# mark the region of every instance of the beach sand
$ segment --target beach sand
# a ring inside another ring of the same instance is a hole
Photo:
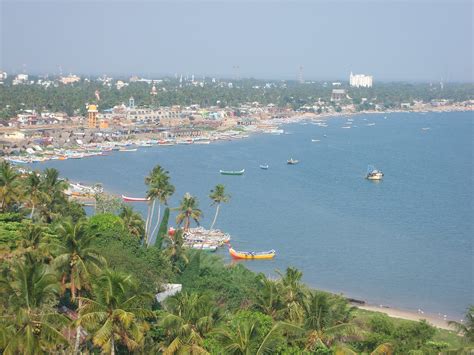
[[[439,316],[427,314],[423,314],[412,311],[401,310],[392,308],[384,307],[369,305],[360,305],[354,304],[357,308],[370,311],[378,312],[386,314],[391,317],[414,321],[426,320],[430,324],[438,328],[449,330],[455,330],[448,323],[448,321]]]

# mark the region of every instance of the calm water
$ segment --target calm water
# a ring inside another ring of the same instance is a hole
[[[245,140],[202,145],[144,148],[134,153],[117,152],[105,157],[97,157],[80,160],[54,161],[35,166],[57,168],[70,179],[87,183],[102,182],[107,190],[134,196],[144,196],[144,177],[156,163],[169,170],[177,192],[170,202],[173,207],[186,191],[198,196],[205,217],[202,224],[208,227],[214,212],[208,198],[209,190],[218,183],[224,183],[233,199],[222,207],[217,226],[230,233],[235,249],[252,250],[276,249],[278,254],[274,261],[245,262],[249,268],[269,274],[292,265],[304,271],[304,279],[309,285],[363,299],[373,303],[443,314],[459,318],[469,304],[473,304],[473,121],[471,113],[453,113],[401,114],[354,116],[353,129],[341,129],[346,118],[330,119],[327,129],[311,124],[286,125],[284,135],[257,135]],[[374,164],[386,173],[383,182],[371,182],[363,179],[368,164]],[[218,169],[237,170],[246,169],[245,176],[221,176]],[[299,165],[289,167],[285,161],[291,157],[301,160]],[[269,163],[270,170],[258,169],[261,163]],[[312,143],[310,139],[321,139],[320,143]],[[144,210],[143,206],[136,204],[136,208]],[[367,126],[371,121],[377,125]]]

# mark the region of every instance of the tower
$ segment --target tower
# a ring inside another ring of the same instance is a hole
[[[91,128],[97,128],[97,116],[98,112],[97,105],[92,104],[87,106],[88,110],[88,127]]]

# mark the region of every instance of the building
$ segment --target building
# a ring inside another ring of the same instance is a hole
[[[360,87],[364,87],[368,88],[372,87],[373,83],[373,77],[371,76],[366,75],[362,74],[356,74],[354,75],[351,71],[350,76],[350,86],[359,88]]]
[[[331,95],[331,101],[336,102],[338,102],[346,98],[346,91],[343,89],[333,89]]]
[[[27,74],[18,74],[13,81],[12,84],[15,85],[27,83],[28,79],[29,78]]]
[[[80,80],[80,77],[76,75],[70,75],[68,76],[63,76],[58,80],[62,83],[66,85],[81,81]]]
[[[3,81],[7,79],[7,73],[3,71],[0,70],[0,84],[3,84]]]
[[[93,105],[88,105],[88,127],[91,128],[96,128],[97,126],[97,118],[98,110],[97,105],[95,105],[91,104]]]

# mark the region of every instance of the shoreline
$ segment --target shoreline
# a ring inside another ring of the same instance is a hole
[[[447,319],[438,313],[438,316],[434,313],[424,313],[420,309],[419,311],[394,308],[388,305],[379,305],[367,303],[365,300],[352,299],[348,296],[342,295],[349,300],[351,304],[359,309],[364,310],[383,313],[393,318],[396,318],[413,321],[419,321],[423,319],[427,320],[428,323],[440,329],[452,330],[454,329],[447,324]],[[423,112],[392,111],[388,112],[357,112],[351,113],[322,115],[310,114],[279,120],[279,122],[274,122],[275,126],[281,127],[288,124],[296,124],[310,121],[327,120],[333,118],[349,117],[356,115],[364,115],[369,113],[374,114],[387,114],[404,112],[407,113],[421,113]],[[252,135],[268,134],[272,134],[272,132],[259,131],[245,131],[245,134],[252,133]],[[432,112],[447,112],[441,110],[437,111],[431,111]],[[225,142],[232,139],[224,139],[221,141]],[[326,292],[338,293],[329,290]],[[78,201],[85,203],[89,201],[82,201]],[[463,110],[469,112],[472,110]],[[220,141],[217,139],[216,143]],[[245,139],[247,137],[241,137]]]
[[[373,312],[377,312],[385,314],[392,318],[395,318],[412,321],[418,321],[425,320],[431,325],[437,328],[452,331],[456,331],[453,327],[448,324],[448,319],[431,314],[424,313],[412,311],[404,310],[396,308],[392,308],[388,306],[379,306],[366,304],[362,305],[351,302],[349,303],[359,309]]]

